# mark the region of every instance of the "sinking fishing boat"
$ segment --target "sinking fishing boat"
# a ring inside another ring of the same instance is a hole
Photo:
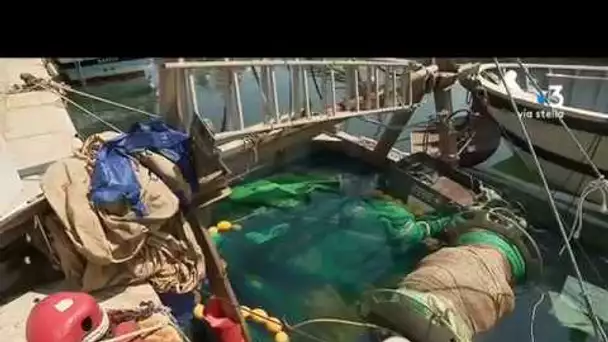
[[[33,240],[79,289],[91,292],[142,282],[149,283],[185,330],[180,339],[215,338],[223,342],[239,342],[273,338],[278,342],[293,340],[349,341],[370,338],[406,341],[471,341],[478,333],[490,330],[515,307],[515,287],[542,279],[542,255],[521,214],[495,191],[454,167],[453,147],[440,146],[438,158],[425,153],[402,154],[392,150],[397,125],[403,126],[426,92],[436,92],[437,112],[451,114],[444,88],[471,72],[473,65],[438,73],[438,65],[422,66],[399,60],[247,60],[243,61],[164,61],[159,77],[162,118],[136,124],[128,132],[91,134],[74,155],[50,166],[42,182],[47,207],[40,212],[39,238]],[[180,341],[143,335],[156,331],[127,309],[112,315],[95,303],[100,299],[74,294],[53,294],[34,306],[28,324],[28,342],[41,342],[40,329],[63,328],[54,341],[120,341],[138,336],[143,341]],[[213,132],[200,118],[192,68],[214,68],[226,74],[226,123],[223,132]],[[349,118],[394,112],[385,134],[374,144],[337,130],[335,125]],[[256,70],[262,106],[261,121],[246,120],[236,68]],[[288,65],[290,77],[291,108],[283,112],[276,85],[276,68]],[[316,87],[320,102],[317,108],[311,99],[309,82],[316,82],[309,67],[326,67],[328,78]],[[346,94],[339,94],[335,73],[345,74]],[[115,329],[108,328],[105,317],[112,316]],[[438,126],[440,138],[445,139],[445,127]],[[126,333],[115,328],[127,322]],[[35,80],[52,88],[53,82]],[[362,81],[357,73],[368,73]],[[76,308],[80,316],[69,315]]]

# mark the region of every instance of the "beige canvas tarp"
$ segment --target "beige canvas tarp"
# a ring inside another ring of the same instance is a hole
[[[88,200],[91,178],[96,152],[104,142],[113,137],[116,133],[104,133],[89,137],[82,147],[74,156],[57,162],[49,167],[42,181],[43,191],[55,214],[45,218],[45,224],[51,237],[53,246],[60,260],[62,268],[68,278],[78,281],[85,292],[114,285],[148,280],[158,292],[172,292],[183,293],[193,290],[205,274],[203,254],[195,239],[192,229],[179,210],[179,201],[172,190],[180,190],[190,197],[189,187],[176,166],[161,155],[149,152],[142,153],[132,160],[134,171],[141,187],[141,200],[147,209],[147,215],[138,218],[125,202],[96,207]]]

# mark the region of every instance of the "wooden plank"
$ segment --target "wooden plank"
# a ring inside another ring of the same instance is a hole
[[[215,203],[224,198],[230,195],[231,189],[227,187],[228,185],[228,179],[221,179],[220,181],[212,182],[206,184],[203,189],[194,195],[191,204],[199,208],[203,208]]]
[[[185,216],[193,230],[197,241],[202,248],[205,259],[207,277],[212,293],[220,299],[223,311],[230,318],[237,322],[240,326],[246,341],[251,342],[252,340],[248,330],[246,322],[240,312],[240,306],[227,275],[227,273],[219,253],[214,243],[207,230],[200,225],[196,214],[196,209],[192,208]]]
[[[321,137],[313,142],[319,145],[322,145],[324,149],[329,149],[343,153],[349,156],[365,162],[376,167],[386,167],[386,165],[398,161],[398,159],[395,154],[390,154],[388,158],[382,159],[378,159],[372,149],[368,147],[369,141],[364,141],[354,136],[342,131],[329,135],[331,137],[336,137],[336,140],[325,137]]]
[[[278,130],[270,133],[258,141],[256,147],[253,147],[245,141],[241,140],[232,141],[226,144],[219,146],[224,161],[230,168],[234,175],[243,176],[258,168],[250,166],[254,163],[255,154],[257,156],[257,161],[256,165],[261,165],[267,161],[277,162],[280,158],[287,159],[292,156],[297,154],[301,148],[287,152],[291,148],[310,140],[314,137],[323,132],[331,131],[335,129],[333,123],[325,123],[301,129],[287,130]]]

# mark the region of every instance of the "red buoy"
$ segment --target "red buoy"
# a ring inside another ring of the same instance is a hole
[[[106,314],[93,297],[86,293],[60,292],[48,296],[41,301],[31,310],[26,323],[26,338],[28,342],[93,342],[98,340],[108,331],[109,321]]]
[[[233,320],[227,317],[226,313],[222,309],[221,302],[218,298],[212,297],[207,301],[205,308],[205,313],[204,318],[215,332],[221,342],[244,342],[245,340],[242,330],[239,324]]]

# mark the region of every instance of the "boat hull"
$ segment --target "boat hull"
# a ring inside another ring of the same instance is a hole
[[[56,60],[59,73],[71,83],[81,84],[85,82],[90,83],[138,78],[147,78],[151,87],[155,87],[155,67],[153,58],[140,58],[136,59],[120,58],[101,58],[91,59],[83,58],[82,60],[68,59],[60,59]]]
[[[527,81],[519,65],[505,65],[506,71],[504,80],[516,105],[544,174],[550,184],[553,197],[567,229],[571,227],[581,192],[589,182],[598,178],[597,174],[560,120],[565,123],[602,174],[608,176],[608,67],[561,65],[526,65],[530,72],[537,81],[541,89],[559,88],[557,96],[546,95],[553,104],[554,112],[541,104],[534,86]],[[494,118],[501,128],[501,135],[509,141],[515,152],[533,173],[537,174],[537,168],[519,119],[508,94],[493,65],[481,66],[481,72],[470,84],[466,81],[462,84],[475,94],[474,104],[480,104],[479,110]],[[489,183],[509,190],[509,198],[516,198],[525,205],[531,220],[537,219],[536,225],[552,225],[545,222],[553,217],[546,192],[538,177],[535,182],[512,176],[510,171],[491,168],[476,175]],[[608,214],[603,213],[600,205],[602,201],[601,194],[597,191],[586,198],[583,211],[584,227],[580,238],[587,244],[605,249],[608,245],[604,240],[608,229]]]
[[[588,182],[597,178],[593,169],[587,162],[578,146],[571,138],[567,130],[560,123],[553,120],[534,117],[527,117],[525,114],[522,118],[535,150],[548,181],[554,186],[567,193],[578,194]],[[488,113],[502,126],[502,135],[520,152],[521,156],[530,167],[534,167],[534,162],[527,142],[516,113],[501,106],[491,99],[492,95],[489,95]],[[608,139],[596,132],[580,129],[571,129],[573,133],[603,174],[608,175]],[[525,111],[533,114],[537,109],[528,107]],[[592,200],[597,201],[599,196],[591,196]]]
[[[608,102],[608,67],[598,66],[531,64],[525,66],[537,83],[532,82],[518,64],[504,64],[504,80],[500,79],[498,72],[493,64],[480,66],[480,72],[472,82],[465,81],[464,86],[476,94],[474,103],[481,103],[480,110],[486,112],[496,120],[501,128],[501,135],[522,152],[522,157],[531,168],[536,168],[530,154],[531,152],[520,122],[520,115],[533,146],[543,168],[544,173],[554,189],[558,189],[570,194],[578,195],[588,182],[598,178],[598,174],[586,158],[581,148],[586,152],[602,174],[608,175]],[[553,106],[553,111],[542,103],[537,88],[548,89],[544,96]],[[517,107],[517,113],[511,104],[511,96]],[[599,193],[590,200],[599,201]],[[572,139],[570,132],[577,140]],[[564,127],[564,122],[570,130]],[[506,90],[505,83],[510,91]]]

